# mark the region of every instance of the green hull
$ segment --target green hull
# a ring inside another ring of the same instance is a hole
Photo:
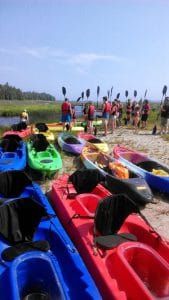
[[[45,151],[36,152],[36,150],[32,147],[32,143],[31,142],[27,142],[27,147],[28,163],[29,167],[35,170],[42,172],[44,175],[49,176],[50,176],[56,173],[56,171],[57,171],[62,168],[62,160],[60,155],[59,152],[55,149],[54,145],[50,144],[49,145]]]

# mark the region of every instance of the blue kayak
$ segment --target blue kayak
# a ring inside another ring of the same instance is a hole
[[[23,170],[26,166],[26,143],[17,135],[5,135],[7,136],[1,138],[0,145],[0,172],[8,171],[13,170]]]
[[[122,145],[118,145],[113,149],[113,153],[116,158],[120,161],[124,163],[134,171],[141,175],[152,189],[157,190],[164,193],[169,193],[169,167],[165,165],[159,161],[153,158],[151,158],[144,154],[132,149],[128,149],[128,148]]]
[[[43,193],[39,185],[35,183],[22,171],[0,172],[0,224],[4,224],[0,228],[0,252],[1,256],[0,265],[0,298],[7,300],[25,300],[36,299],[40,300],[71,299],[102,299],[93,280],[75,247],[66,233],[46,197]]]

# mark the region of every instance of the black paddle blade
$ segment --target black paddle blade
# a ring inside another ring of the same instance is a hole
[[[65,97],[66,94],[66,88],[64,87],[62,87],[62,92]]]
[[[146,97],[147,93],[147,89],[145,90],[144,99]]]
[[[81,98],[84,99],[84,92],[81,93]]]
[[[97,98],[99,96],[100,92],[100,87],[98,85],[97,90]]]
[[[165,84],[162,91],[163,97],[165,95],[166,97],[167,87]]]
[[[134,97],[138,96],[137,95],[137,91],[135,89],[134,91]]]
[[[125,94],[126,99],[128,96],[128,91],[126,89]]]
[[[107,92],[108,98],[109,100],[110,93],[109,89]]]
[[[78,102],[79,102],[81,98],[82,97],[77,97],[79,98],[75,101]]]
[[[86,92],[86,97],[89,98],[90,94],[90,89],[87,89]]]
[[[120,96],[120,93],[118,93],[116,97],[118,100]]]
[[[112,96],[113,86],[111,89],[110,95]]]

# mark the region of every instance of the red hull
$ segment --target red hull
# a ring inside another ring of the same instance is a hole
[[[21,138],[25,138],[31,135],[32,132],[31,128],[27,128],[27,129],[20,131],[12,131],[12,130],[4,132],[3,135],[4,138],[6,135],[12,135],[12,134],[20,136]]]
[[[93,219],[81,218],[71,218],[76,214],[92,217],[99,201],[111,193],[99,184],[90,194],[81,194],[77,195],[72,184],[68,183],[69,175],[65,174],[53,182],[51,194],[51,200],[56,211],[62,223],[75,244],[101,292],[103,299],[119,299],[142,300],[166,297],[167,300],[169,296],[169,289],[168,285],[169,279],[169,244],[161,239],[145,222],[142,218],[135,214],[130,215],[123,224],[119,232],[127,232],[132,233],[137,236],[138,242],[127,242],[120,245],[116,248],[109,250],[104,253],[100,250],[97,256],[93,254]],[[68,185],[71,192],[70,197],[68,197]]]

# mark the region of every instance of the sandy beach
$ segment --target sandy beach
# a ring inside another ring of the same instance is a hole
[[[145,153],[150,156],[155,158],[169,166],[169,142],[163,140],[160,135],[153,135],[149,130],[143,131],[143,130],[136,134],[131,130],[122,128],[118,128],[113,134],[109,134],[104,138],[102,132],[97,135],[100,138],[108,143],[110,152],[111,152],[114,146],[118,144],[122,144],[129,147]],[[164,195],[160,193],[156,192],[154,195],[154,203],[147,204],[142,210],[142,212],[145,216],[154,229],[163,237],[169,241],[169,231],[168,227],[169,219],[169,195]],[[69,154],[65,156],[63,162],[63,168],[59,171],[58,176],[64,173],[71,173],[77,169],[80,165],[80,161],[79,157],[75,157]],[[50,192],[52,181],[49,180],[42,184],[42,188],[46,193]]]

